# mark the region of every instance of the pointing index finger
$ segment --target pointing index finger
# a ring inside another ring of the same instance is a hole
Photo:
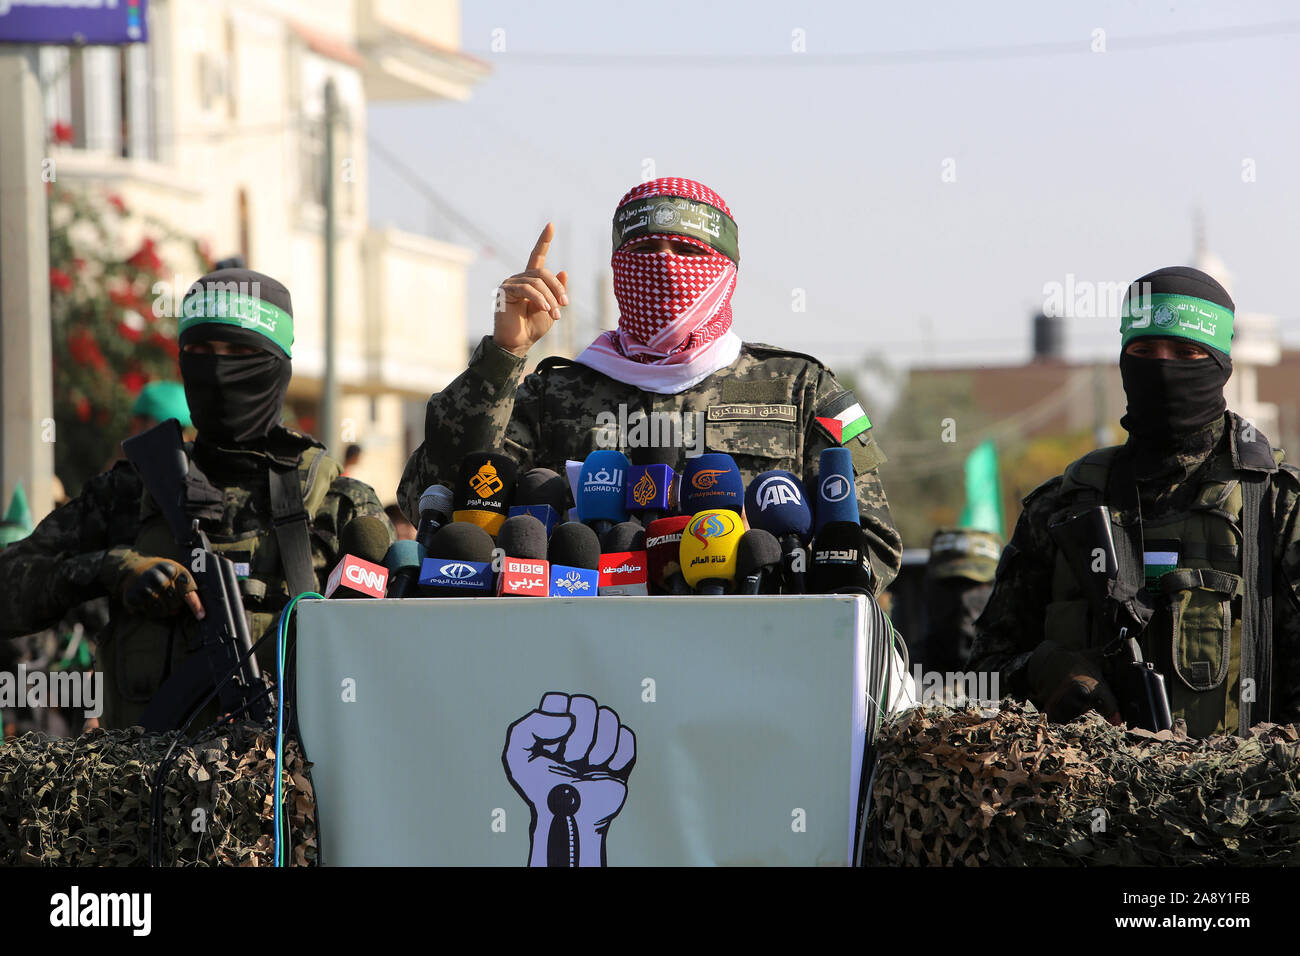
[[[554,236],[554,229],[553,224],[548,222],[539,237],[529,257],[527,269],[543,269],[550,242]]]

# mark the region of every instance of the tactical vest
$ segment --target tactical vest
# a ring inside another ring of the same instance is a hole
[[[1150,558],[1145,569],[1147,591],[1154,595],[1156,610],[1139,640],[1144,658],[1165,675],[1172,717],[1186,719],[1189,734],[1198,737],[1239,731],[1244,587],[1243,489],[1241,475],[1227,455],[1217,454],[1201,477],[1191,506],[1184,512],[1142,521],[1143,550]],[[1050,601],[1046,608],[1045,636],[1065,647],[1095,654],[1116,635],[1106,634],[1064,556],[1058,550],[1052,577]],[[1064,511],[1078,511],[1106,503],[1107,482],[1119,445],[1094,451],[1068,466],[1059,489]],[[1268,715],[1255,713],[1253,721],[1267,719]]]
[[[119,607],[97,654],[97,670],[104,674],[104,709],[100,725],[110,729],[137,724],[148,703],[168,675],[197,648],[198,624],[187,610],[169,620],[155,621],[129,614]],[[235,535],[208,534],[213,550],[235,562],[251,638],[255,643],[275,621],[290,597],[273,520],[268,519],[257,530]],[[297,467],[304,507],[309,519],[317,513],[341,467],[314,445],[303,452]],[[132,547],[141,554],[168,557],[185,564],[169,525],[145,493],[141,503],[142,522]],[[264,673],[275,674],[276,648],[272,637],[255,654]],[[218,714],[212,705],[193,724],[211,723]]]

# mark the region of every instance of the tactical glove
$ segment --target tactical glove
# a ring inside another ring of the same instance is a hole
[[[186,595],[197,590],[197,584],[188,570],[176,561],[165,558],[143,555],[129,548],[119,547],[111,550],[106,554],[100,573],[100,580],[120,598],[127,610],[151,619],[170,617],[181,611],[187,604]]]
[[[1068,722],[1093,709],[1115,725],[1121,721],[1118,701],[1106,682],[1096,661],[1083,653],[1062,648],[1051,640],[1045,640],[1035,650],[1028,663],[1029,683],[1034,701],[1046,712],[1050,721],[1058,723]]]

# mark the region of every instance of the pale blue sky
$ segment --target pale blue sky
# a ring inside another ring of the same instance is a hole
[[[860,356],[879,353],[896,365],[1018,360],[1029,354],[1029,316],[1042,303],[1044,282],[1120,282],[1191,257],[1193,208],[1203,209],[1211,247],[1233,271],[1238,309],[1278,313],[1286,339],[1300,342],[1300,268],[1300,9],[1284,2],[917,3],[499,2],[464,0],[462,46],[495,68],[466,104],[416,103],[372,108],[370,133],[516,256],[524,256],[547,218],[562,230],[552,257],[590,306],[596,270],[608,264],[611,211],[651,158],[658,174],[700,179],[726,198],[739,225],[742,259],[734,314],[741,337],[810,352],[848,372]],[[371,219],[424,233],[436,213],[378,159],[371,158]],[[482,256],[471,272],[471,331],[490,330],[490,290],[525,263]],[[1071,319],[1067,350],[1074,359],[1118,353],[1117,321]],[[1286,23],[1285,29],[1183,43],[1151,42],[1152,37]],[[886,54],[855,63],[814,60],[815,55]],[[790,51],[794,29],[806,30],[808,57]],[[1088,51],[1095,28],[1106,30],[1107,53]],[[807,313],[790,310],[794,288],[806,289]],[[1255,161],[1257,182],[1242,183],[1242,160]],[[478,246],[445,222],[435,231]],[[490,51],[496,29],[504,30],[505,53]],[[956,182],[940,179],[947,158],[955,161]],[[707,57],[764,57],[730,64]],[[624,62],[618,54],[665,54]]]

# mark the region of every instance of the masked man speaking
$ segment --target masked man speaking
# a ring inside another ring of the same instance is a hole
[[[1254,723],[1300,719],[1300,528],[1296,525],[1300,476],[1253,426],[1226,408],[1223,390],[1231,373],[1234,303],[1220,283],[1194,268],[1171,267],[1148,274],[1131,285],[1122,315],[1120,369],[1129,407],[1121,423],[1130,435],[1126,445],[1095,450],[1031,493],[1000,562],[990,600],[978,623],[971,667],[1001,672],[1001,692],[1033,700],[1053,721],[1068,721],[1092,709],[1115,722],[1138,723],[1143,702],[1125,695],[1128,638],[1137,638],[1143,660],[1164,676],[1172,719],[1184,719],[1191,736],[1245,732]]]
[[[223,269],[204,276],[185,294],[179,319],[180,371],[197,438],[183,447],[188,460],[183,509],[209,537],[213,550],[233,562],[253,642],[258,640],[293,594],[321,588],[339,556],[339,531],[357,516],[371,515],[393,534],[380,502],[370,486],[340,475],[341,466],[323,453],[323,444],[280,423],[292,368],[293,320],[289,291],[276,279],[248,269]],[[207,613],[173,534],[134,465],[125,460],[87,481],[79,496],[48,515],[29,537],[0,553],[0,576],[7,582],[0,597],[0,637],[17,637],[52,625],[71,607],[106,594],[110,604],[110,626],[97,640],[96,671],[104,676],[103,727],[110,729],[137,724],[155,694],[197,646],[197,618]],[[267,640],[258,653],[264,672],[274,672],[275,644]]]
[[[815,472],[821,450],[839,444],[851,450],[862,526],[867,535],[878,592],[895,576],[901,563],[901,546],[876,469],[885,459],[870,433],[870,423],[856,399],[814,357],[742,340],[732,328],[732,301],[740,259],[736,224],[726,203],[711,189],[695,181],[663,177],[635,187],[621,199],[614,214],[612,272],[619,313],[618,329],[603,334],[574,360],[548,358],[520,383],[528,350],[545,335],[567,304],[567,274],[546,269],[546,255],[555,230],[546,225],[524,270],[501,283],[493,334],[479,342],[464,373],[428,401],[424,442],[409,459],[399,489],[399,503],[414,521],[421,491],[432,482],[453,486],[461,457],[478,449],[503,448],[525,469],[544,466],[563,474],[566,459],[583,459],[609,437],[603,422],[623,410],[629,421],[640,416],[705,422],[703,438],[693,450],[729,453],[748,482],[765,470],[784,469],[803,476]],[[681,470],[687,449],[681,448],[674,466]]]

